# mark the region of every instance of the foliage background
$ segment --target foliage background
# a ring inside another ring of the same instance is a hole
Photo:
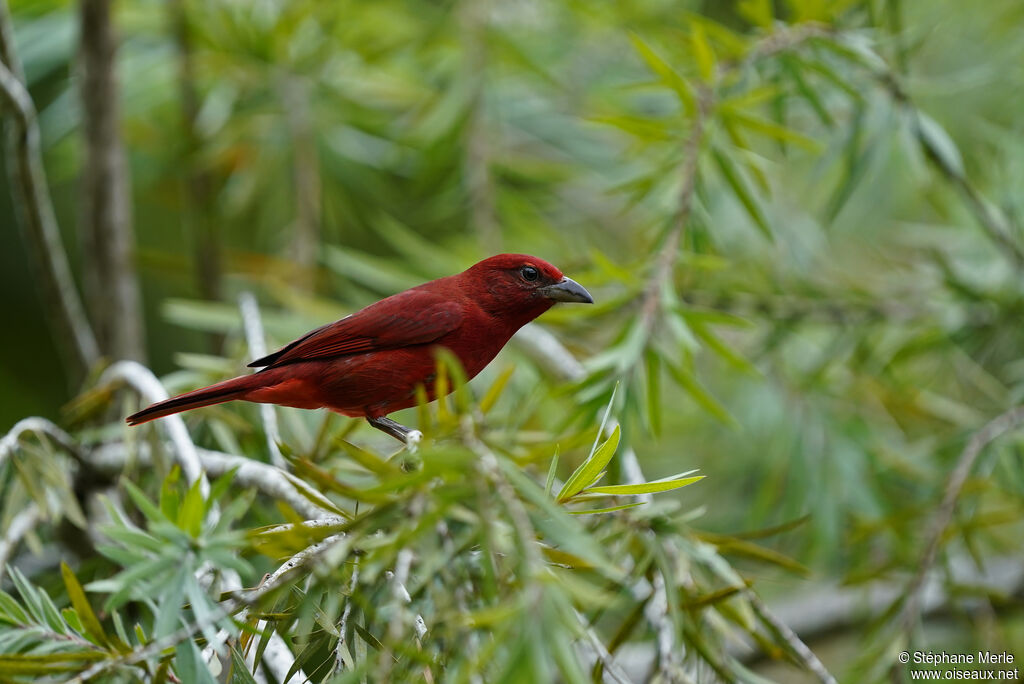
[[[500,250],[547,257],[593,292],[596,306],[554,309],[539,322],[584,363],[584,376],[553,372],[530,344],[512,344],[470,387],[477,400],[507,379],[486,420],[474,420],[484,448],[443,411],[426,421],[438,440],[421,459],[444,484],[394,483],[400,505],[480,532],[501,527],[492,553],[526,552],[514,504],[480,508],[472,524],[456,509],[458,472],[476,473],[485,491],[519,500],[549,546],[565,542],[539,521],[564,519],[529,496],[530,486],[472,464],[483,448],[542,485],[557,444],[559,481],[584,459],[617,382],[612,414],[649,480],[696,468],[707,478],[644,507],[587,518],[574,532],[594,544],[654,530],[654,545],[609,544],[609,562],[628,574],[655,549],[671,549],[668,577],[697,609],[672,615],[675,658],[667,667],[656,618],[629,631],[620,660],[654,662],[639,677],[794,680],[807,669],[787,640],[752,617],[746,581],[797,630],[835,676],[850,682],[908,675],[892,659],[899,648],[1002,651],[1024,642],[1020,575],[999,570],[1019,565],[1024,474],[1019,436],[1009,435],[980,454],[945,526],[940,503],[969,437],[1024,397],[1022,188],[1024,184],[1024,3],[992,0],[981,8],[951,1],[517,2],[150,2],[116,2],[122,143],[126,152],[147,363],[172,392],[234,375],[250,355],[237,302],[242,291],[257,295],[270,347],[395,291],[459,269]],[[0,337],[0,426],[35,414],[60,423],[87,454],[105,445],[164,450],[150,430],[141,439],[121,429],[120,416],[137,405],[130,393],[97,392],[105,360],[87,368],[62,362],[61,339],[46,327],[45,307],[6,183],[0,202],[0,281],[8,333]],[[433,676],[471,677],[478,641],[460,661],[450,615],[490,609],[472,634],[500,634],[531,623],[523,577],[557,596],[540,620],[549,645],[499,646],[486,679],[528,671],[574,678],[557,649],[576,655],[587,638],[562,623],[578,611],[606,645],[635,607],[615,572],[548,587],[537,569],[499,560],[495,571],[509,583],[482,595],[466,552],[472,608],[438,604],[446,583],[413,598],[431,630]],[[111,525],[91,490],[51,441],[27,437],[2,461],[4,530],[31,499],[43,510],[40,525],[8,560],[67,606],[58,563],[64,558],[87,586],[109,633],[117,608],[151,635],[155,618],[140,595],[107,604],[116,570],[142,561],[70,547],[60,525]],[[84,149],[76,4],[24,0],[11,5],[14,40],[39,117],[45,166],[63,242],[80,282],[96,260],[80,231]],[[354,467],[341,437],[386,457],[394,446],[353,421],[278,410],[286,466],[322,490],[312,464],[343,485],[388,487],[386,476]],[[444,557],[444,541],[381,509],[359,541],[379,566],[358,589],[350,564],[295,583],[371,597],[387,591],[404,538],[416,556],[413,577]],[[251,489],[234,484],[221,502],[222,533],[247,587],[313,538],[270,547],[229,534],[292,520],[264,495],[232,519],[230,499]],[[257,407],[228,405],[185,418],[196,445],[266,461],[275,457]],[[336,644],[310,624],[338,624],[345,604],[306,591],[290,596],[282,630],[293,652],[323,663]],[[143,526],[139,500],[189,496],[164,459],[99,486]],[[384,654],[407,642],[411,623],[390,635],[387,617],[363,605],[366,629],[385,629]],[[922,581],[939,593],[908,621],[902,598]],[[727,648],[738,631],[760,634],[759,656]],[[932,538],[940,539],[934,576],[920,577]],[[338,487],[328,495],[349,514],[359,498]],[[370,551],[373,529],[388,529],[389,552]],[[52,498],[76,487],[84,512]],[[41,648],[0,636],[6,654]],[[606,482],[629,482],[615,458]],[[179,651],[172,659],[179,678],[192,657]],[[168,521],[147,521],[186,546]],[[746,534],[779,526],[776,534],[753,541]],[[148,676],[159,677],[159,658],[150,654]],[[849,595],[852,609],[823,602]]]

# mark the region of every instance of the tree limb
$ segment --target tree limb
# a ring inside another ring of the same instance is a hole
[[[996,417],[971,436],[949,476],[942,501],[930,525],[925,550],[918,565],[917,571],[906,589],[904,606],[901,614],[902,628],[909,634],[920,614],[920,594],[926,578],[936,560],[943,536],[952,519],[958,499],[976,461],[986,446],[1000,436],[1024,423],[1024,406],[1017,406]]]
[[[20,63],[14,50],[11,22],[6,0],[0,0],[0,97],[7,114],[8,171],[10,176],[14,203],[29,247],[55,340],[65,357],[69,368],[80,376],[99,359],[99,348],[78,293],[57,224],[42,162],[39,132],[34,104],[24,84]]]

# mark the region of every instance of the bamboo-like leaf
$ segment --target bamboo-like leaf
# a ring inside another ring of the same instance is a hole
[[[737,109],[728,109],[728,116],[736,122],[753,131],[777,140],[794,144],[811,152],[820,152],[821,146],[817,141],[794,130],[765,119],[760,118]]]
[[[620,505],[596,509],[580,510],[574,510],[568,511],[572,514],[579,515],[608,513],[643,505],[647,502],[639,501]]]
[[[773,235],[766,215],[739,170],[722,150],[716,146],[712,151],[712,155],[723,177],[731,187],[736,197],[756,226],[768,240],[773,240]]]
[[[696,112],[696,100],[691,88],[679,74],[636,34],[630,35],[634,47],[652,71],[660,77],[665,85],[675,91],[687,114],[692,115]]]
[[[620,429],[617,424],[610,437],[586,460],[578,467],[562,487],[557,497],[558,503],[563,503],[579,492],[597,477],[605,468],[613,456],[618,445],[620,437]]]
[[[559,459],[559,448],[556,446],[555,452],[552,458],[546,478],[545,488],[545,492],[550,493],[553,485],[557,470]]]
[[[480,411],[485,415],[488,413],[500,397],[508,383],[515,370],[515,366],[510,366],[505,369],[501,373],[488,389],[484,396],[479,403]]]
[[[70,602],[79,620],[84,631],[84,635],[96,644],[105,647],[110,646],[110,641],[99,620],[93,610],[78,579],[68,565],[61,561],[61,572]]]
[[[683,389],[704,409],[723,422],[730,425],[736,425],[738,421],[717,400],[702,387],[692,372],[669,362],[668,367],[673,376]]]
[[[714,76],[715,66],[715,57],[711,46],[707,39],[703,26],[699,23],[692,23],[691,28],[691,43],[692,51],[696,60],[701,78],[706,82],[710,82]]]
[[[674,490],[695,483],[706,476],[694,476],[675,479],[655,481],[638,484],[610,485],[588,488],[585,492],[591,494],[624,495],[650,494]]]

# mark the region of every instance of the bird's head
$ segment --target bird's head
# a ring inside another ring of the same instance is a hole
[[[538,316],[557,302],[593,303],[593,299],[586,289],[573,280],[564,276],[558,268],[542,259],[524,254],[500,254],[484,260],[474,265],[463,274],[482,286],[477,289],[482,298],[479,304],[491,313],[523,319],[521,325]]]

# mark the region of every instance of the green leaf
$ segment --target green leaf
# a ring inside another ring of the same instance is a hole
[[[61,561],[61,572],[70,602],[84,630],[84,635],[99,646],[109,647],[110,641],[99,620],[93,610],[78,579],[68,565]]]
[[[744,208],[756,226],[768,240],[773,241],[773,235],[766,215],[739,170],[722,150],[716,146],[712,149],[712,155],[723,177],[731,187],[736,197]]]
[[[602,514],[644,505],[647,502],[639,501],[620,505],[602,508],[585,510],[572,510],[568,512],[576,515],[597,514]]]
[[[610,437],[586,460],[582,463],[564,484],[557,497],[558,503],[563,503],[579,492],[597,477],[605,468],[613,456],[619,443],[620,435],[620,428],[617,424]]]
[[[794,144],[811,152],[819,152],[822,146],[813,139],[789,128],[780,125],[772,121],[757,117],[740,110],[731,108],[726,111],[728,117],[747,128],[763,135],[777,140]]]
[[[667,363],[670,372],[683,389],[704,409],[724,423],[735,426],[738,421],[700,384],[692,372],[674,364]]]
[[[202,480],[198,478],[189,488],[183,500],[178,513],[177,522],[178,527],[186,532],[194,539],[199,538],[202,528],[202,523],[206,509],[200,487]]]
[[[15,599],[4,591],[0,590],[0,619],[12,624],[21,625],[28,625],[30,621],[28,616]]]
[[[556,449],[551,461],[547,475],[545,486],[545,492],[550,493],[555,478],[560,455],[558,446]]]
[[[684,478],[654,481],[640,484],[610,485],[590,488],[584,491],[589,494],[626,495],[648,494],[668,491],[687,486],[704,478],[706,476],[694,476]]]
[[[710,82],[714,76],[715,66],[715,58],[714,53],[707,39],[702,25],[698,23],[693,23],[691,30],[691,44],[693,53],[698,66],[699,73],[705,82]]]
[[[929,156],[936,160],[943,168],[956,177],[962,177],[964,173],[963,159],[956,144],[946,131],[939,123],[922,111],[918,110],[916,118],[918,137]]]
[[[686,112],[692,116],[696,111],[696,99],[692,90],[682,77],[649,46],[637,34],[631,34],[630,37],[634,47],[638,53],[654,73],[659,76],[665,85],[675,91]]]
[[[486,415],[494,405],[500,397],[515,370],[515,366],[510,366],[505,369],[501,373],[488,389],[486,393],[479,403],[480,412]]]

